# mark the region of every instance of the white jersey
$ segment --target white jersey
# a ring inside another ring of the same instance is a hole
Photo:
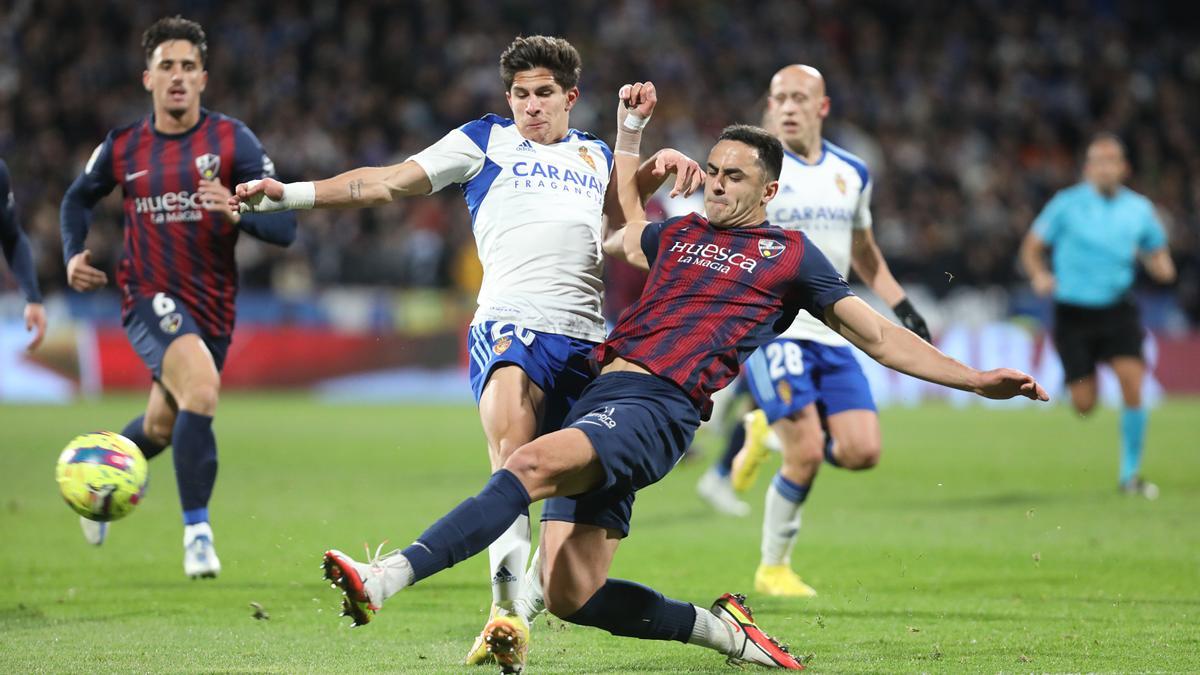
[[[513,120],[490,114],[455,129],[427,149],[409,158],[423,168],[436,192],[451,184],[461,184],[470,214],[479,257],[484,273],[473,325],[487,321],[511,322],[523,328],[600,342],[606,336],[601,312],[602,276],[602,213],[612,165],[612,154],[605,142],[573,129],[560,142],[544,146],[521,137]]]
[[[802,230],[825,255],[840,274],[846,278],[850,268],[853,229],[870,229],[872,222],[869,204],[872,185],[866,165],[861,159],[827,141],[822,141],[822,157],[814,164],[808,164],[798,156],[785,150],[779,193],[767,206],[769,222],[786,229]],[[830,345],[849,345],[846,340],[806,312],[800,312],[793,323],[780,337],[810,340]]]

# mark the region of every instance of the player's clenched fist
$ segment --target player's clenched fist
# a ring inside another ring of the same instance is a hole
[[[67,268],[68,283],[74,290],[82,292],[92,291],[102,287],[107,284],[107,275],[102,271],[90,265],[90,249],[75,255],[68,261]]]
[[[656,91],[652,82],[642,82],[623,85],[619,90],[618,95],[620,103],[618,107],[618,119],[619,129],[631,132],[640,132],[649,121],[657,101]]]
[[[284,184],[277,180],[270,178],[259,179],[236,185],[234,193],[229,198],[230,207],[237,210],[241,213],[254,212],[269,212],[286,210],[289,208],[283,203],[284,193]]]

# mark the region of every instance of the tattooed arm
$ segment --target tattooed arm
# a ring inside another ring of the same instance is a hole
[[[358,208],[384,204],[401,197],[429,194],[433,188],[424,168],[410,160],[399,164],[386,167],[366,167],[352,170],[328,179],[309,183],[282,183],[271,178],[239,184],[229,203],[243,212],[260,212],[291,209],[316,208]]]

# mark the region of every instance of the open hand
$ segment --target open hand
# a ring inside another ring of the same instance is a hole
[[[75,290],[81,292],[89,292],[102,287],[107,284],[107,275],[102,271],[90,265],[90,250],[86,250],[70,258],[67,267],[68,284]]]
[[[654,167],[651,173],[658,178],[672,173],[676,175],[675,183],[669,196],[673,198],[680,195],[689,196],[703,185],[706,175],[698,163],[677,150],[668,148],[659,151],[654,158]]]
[[[1014,369],[1000,368],[981,373],[980,380],[975,388],[975,393],[987,398],[1001,400],[1022,396],[1037,401],[1048,401],[1049,397],[1044,388],[1030,375]]]
[[[199,179],[198,195],[203,209],[228,222],[237,223],[240,217],[237,207],[231,205],[232,193],[216,179],[211,180]]]
[[[31,352],[37,349],[45,337],[47,323],[46,318],[45,310],[42,304],[38,303],[29,303],[25,305],[24,314],[25,326],[28,331],[33,331],[34,335],[27,347],[27,351]]]

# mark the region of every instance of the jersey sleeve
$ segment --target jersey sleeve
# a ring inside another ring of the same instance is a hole
[[[663,232],[668,223],[673,221],[648,223],[642,231],[640,244],[649,264],[652,266],[656,259],[659,247],[659,243]]]
[[[256,135],[245,124],[237,123],[235,129],[234,167],[231,177],[234,184],[276,176],[275,164],[268,156]],[[272,213],[250,213],[242,214],[238,224],[239,228],[254,237],[268,243],[286,247],[296,239],[297,221],[294,210]]]
[[[1138,243],[1140,251],[1149,253],[1155,251],[1167,245],[1167,238],[1164,226],[1158,217],[1156,210],[1152,202],[1146,200],[1146,208]]]
[[[0,247],[28,303],[41,303],[41,295],[39,290],[30,242],[22,230],[17,216],[15,201],[12,191],[10,175],[6,163],[0,159],[0,200],[4,200],[0,207]]]
[[[860,193],[853,218],[853,229],[866,230],[871,228],[873,223],[872,215],[870,209],[870,201],[873,189],[873,181],[868,177]]]
[[[83,251],[89,225],[92,208],[118,184],[113,171],[113,144],[115,133],[110,133],[103,142],[92,153],[83,171],[75,180],[65,194],[60,207],[60,226],[63,245],[64,261]]]
[[[443,138],[419,153],[409,158],[420,166],[425,172],[432,186],[431,192],[437,192],[449,185],[465,183],[480,173],[484,166],[486,157],[486,149],[493,124],[485,119],[473,121],[446,134]]]
[[[1053,244],[1062,229],[1062,217],[1066,199],[1061,192],[1051,199],[1035,219],[1031,229],[1032,233],[1048,244]]]
[[[846,281],[835,269],[824,254],[807,236],[802,234],[804,245],[804,252],[795,277],[801,301],[799,306],[824,323],[824,310],[843,298],[854,295]]]
[[[258,138],[246,125],[235,122],[235,133],[234,165],[232,175],[232,181],[236,184],[269,177],[276,177],[275,165],[266,153]]]

